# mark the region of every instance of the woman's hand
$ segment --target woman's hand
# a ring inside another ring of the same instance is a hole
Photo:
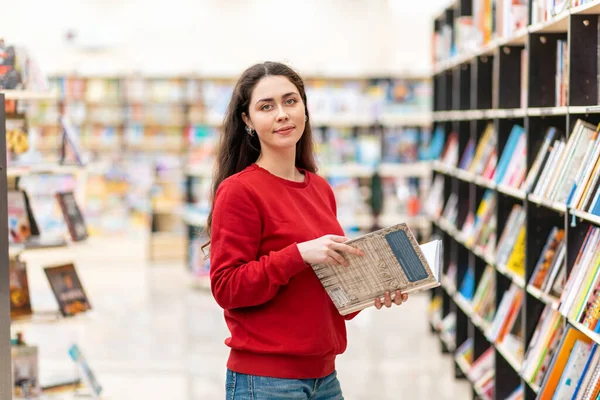
[[[349,240],[347,237],[334,235],[326,235],[319,238],[309,241],[296,244],[304,261],[309,264],[326,263],[334,265],[348,266],[348,262],[341,253],[351,254],[357,256],[364,256],[363,252],[357,248],[342,243]]]
[[[404,302],[408,300],[408,294],[403,294],[399,291],[401,290],[396,290],[396,294],[394,299],[392,302],[391,297],[389,291],[385,293],[384,298],[384,302],[382,302],[378,297],[375,301],[375,306],[378,310],[382,308],[384,304],[387,308],[391,308],[392,304],[400,305]]]

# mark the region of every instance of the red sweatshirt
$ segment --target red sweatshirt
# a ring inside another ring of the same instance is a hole
[[[305,379],[325,377],[335,370],[335,357],[346,350],[346,335],[345,318],[340,315],[310,266],[303,261],[296,244],[330,234],[344,235],[343,231],[336,218],[336,205],[334,195],[328,183],[318,175],[302,170],[305,176],[304,182],[295,182],[278,177],[255,164],[223,181],[215,195],[211,236],[211,262],[210,275],[213,295],[223,310],[231,335],[225,342],[231,349],[227,367],[235,372],[271,377]],[[345,317],[352,319],[357,313]]]

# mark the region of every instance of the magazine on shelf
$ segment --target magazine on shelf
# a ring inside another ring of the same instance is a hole
[[[441,240],[435,240],[420,246],[405,222],[372,232],[344,242],[363,251],[364,257],[343,253],[349,264],[347,267],[334,266],[324,263],[312,264],[313,269],[340,313],[344,315],[372,306],[377,298],[383,299],[385,292],[389,290],[393,300],[396,290],[406,293],[421,291],[440,286],[443,245]]]

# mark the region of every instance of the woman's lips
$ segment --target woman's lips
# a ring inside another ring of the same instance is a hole
[[[288,135],[293,131],[294,127],[292,126],[287,126],[289,127],[284,127],[279,129],[275,131],[276,134],[283,135]]]

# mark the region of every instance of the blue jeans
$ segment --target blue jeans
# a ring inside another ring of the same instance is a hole
[[[227,369],[226,384],[226,400],[233,400],[344,400],[339,382],[335,371],[331,374],[325,377],[316,379],[287,379],[266,377],[237,373]]]

